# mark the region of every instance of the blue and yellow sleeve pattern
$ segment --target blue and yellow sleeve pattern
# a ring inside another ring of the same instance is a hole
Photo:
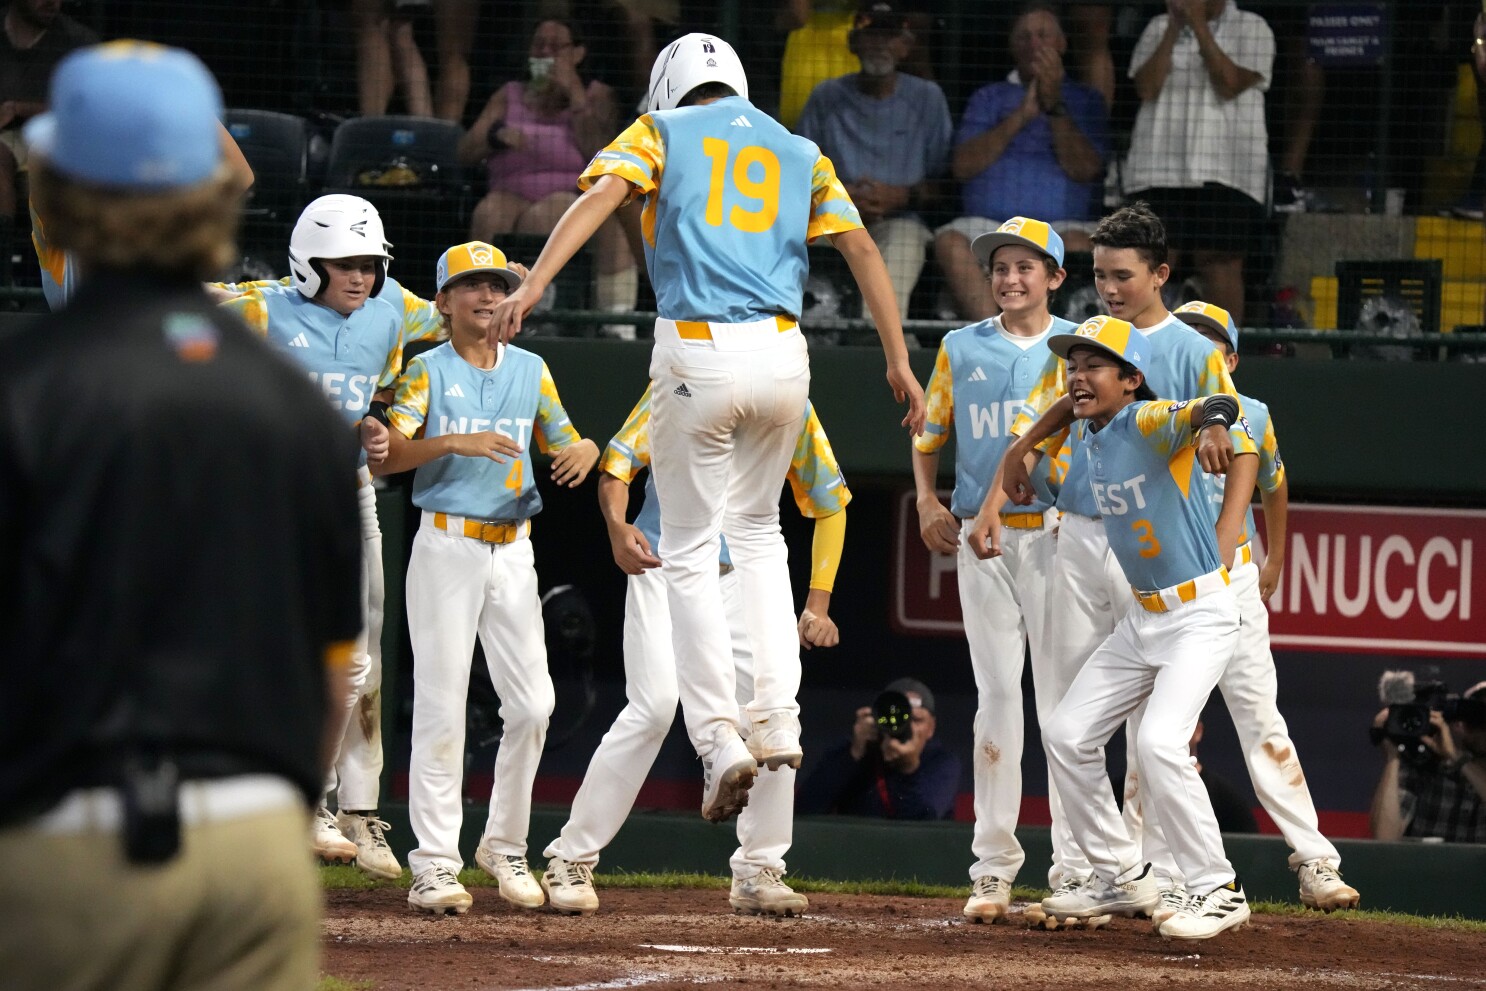
[[[941,342],[926,394],[927,419],[924,433],[913,440],[915,450],[926,454],[933,453],[943,447],[949,438],[954,418],[952,371],[946,346]]]
[[[800,433],[787,475],[797,507],[804,517],[818,519],[834,515],[844,509],[852,498],[827,436],[812,404],[807,404],[805,421]]]
[[[601,175],[616,175],[632,184],[635,189],[629,199],[638,194],[648,194],[658,188],[665,158],[664,143],[652,117],[645,113],[596,155],[578,179],[578,187],[586,192]]]
[[[383,369],[377,380],[377,391],[395,387],[403,366],[404,339],[400,328],[392,348],[389,352]]]
[[[648,430],[650,411],[651,390],[648,384],[645,392],[630,413],[621,429],[609,442],[602,453],[598,466],[600,470],[628,484],[650,463],[650,452]]]
[[[1203,396],[1224,393],[1238,398],[1238,394],[1227,368],[1226,359],[1221,351],[1215,348],[1209,352],[1201,373],[1198,395]]]
[[[1263,492],[1270,493],[1277,491],[1286,480],[1285,469],[1278,447],[1276,435],[1273,426],[1273,417],[1269,416],[1265,424],[1264,433],[1258,444],[1259,467],[1257,483]]]
[[[291,286],[291,278],[286,276],[279,280],[259,280],[237,283],[214,282],[207,284],[213,288],[239,294],[275,286]]]
[[[420,433],[427,418],[429,405],[429,377],[425,363],[420,355],[411,361],[406,371],[397,382],[394,403],[388,411],[388,417],[391,427],[410,440]]]
[[[535,433],[539,449],[543,453],[558,451],[582,439],[573,426],[561,402],[553,379],[547,366],[543,361],[538,408],[536,416]]]
[[[266,298],[261,288],[255,288],[220,304],[221,308],[235,314],[254,332],[260,336],[267,337],[269,324],[269,317]]]
[[[842,183],[837,176],[833,165],[829,159],[822,155],[817,158],[812,171],[811,217],[807,230],[807,241],[865,227],[858,211]]]
[[[440,341],[447,339],[448,335],[443,316],[438,310],[434,302],[422,298],[404,287],[400,287],[402,296],[401,305],[402,314],[403,340],[405,344],[423,340]]]
[[[1165,457],[1172,477],[1184,495],[1190,498],[1189,488],[1196,456],[1196,433],[1192,419],[1192,401],[1159,400],[1143,403],[1136,411],[1136,424],[1139,432],[1157,453]],[[1229,429],[1235,455],[1256,454],[1257,449],[1245,419],[1241,417]]]
[[[1065,360],[1051,354],[1038,381],[1029,394],[1020,412],[1012,424],[1009,432],[1015,436],[1024,435],[1042,415],[1067,393]],[[1056,456],[1068,440],[1067,430],[1052,434],[1035,448],[1046,455]],[[1064,459],[1066,467],[1066,453]]]

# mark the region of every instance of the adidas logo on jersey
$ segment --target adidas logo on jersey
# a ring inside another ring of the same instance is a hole
[[[692,398],[692,393],[687,388],[684,382],[673,390],[673,394],[685,398]]]
[[[458,382],[449,388],[443,394],[448,397],[460,398],[464,398],[464,393]]]
[[[741,115],[731,121],[731,126],[750,127],[748,128],[754,127],[745,116]]]
[[[309,346],[306,334],[302,332],[288,342],[288,347],[307,348]]]
[[[974,382],[979,381],[987,381],[987,376],[981,367],[977,366],[974,370],[968,377],[968,381]]]

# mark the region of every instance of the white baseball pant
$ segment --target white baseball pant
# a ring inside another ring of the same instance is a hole
[[[593,865],[626,820],[675,716],[679,698],[665,579],[653,570],[628,579],[624,634],[627,703],[594,754],[561,833],[544,852],[544,856]],[[749,877],[764,869],[785,870],[784,855],[791,843],[795,771],[787,766],[759,777],[750,791],[749,803],[737,819],[740,846],[730,861],[735,877]],[[740,707],[753,698],[752,656],[736,571],[720,577],[736,668],[737,699]]]
[[[731,645],[718,580],[719,539],[725,532],[741,588],[744,614],[754,649],[755,696],[746,709],[750,720],[761,721],[777,710],[797,716],[800,661],[786,546],[778,523],[779,497],[797,439],[809,388],[809,363],[805,340],[795,325],[772,319],[746,324],[687,324],[691,333],[702,327],[711,339],[681,338],[676,321],[657,319],[650,375],[653,383],[651,453],[662,522],[659,552],[667,584],[680,697],[688,734],[699,755],[706,758],[740,732]]]
[[[1289,865],[1293,869],[1311,860],[1326,859],[1339,866],[1340,856],[1333,844],[1319,831],[1317,814],[1293,742],[1277,705],[1277,675],[1269,641],[1268,612],[1258,592],[1259,569],[1240,546],[1231,573],[1231,587],[1238,602],[1240,614],[1238,646],[1218,684],[1232,718],[1256,797],[1280,830],[1291,850]],[[1179,877],[1159,820],[1147,813],[1142,834],[1144,856],[1162,877]]]
[[[384,581],[382,574],[381,536],[376,510],[375,493],[369,469],[364,466],[357,469],[357,496],[362,535],[362,558],[360,596],[363,622],[349,659],[347,692],[343,710],[337,714],[341,729],[335,736],[337,746],[321,798],[322,806],[330,792],[336,791],[338,807],[349,810],[375,809],[381,768],[380,725],[377,729],[375,768],[368,791],[365,773],[357,773],[371,762],[366,746],[358,738],[363,736],[353,717],[363,696],[380,683],[381,665],[380,635],[383,623]],[[371,804],[352,804],[351,798],[360,801],[369,798]],[[350,788],[345,776],[348,769],[350,773]]]
[[[418,844],[408,857],[414,875],[438,864],[456,871],[463,865],[458,846],[461,822],[466,705],[474,641],[478,634],[500,704],[504,729],[495,763],[490,809],[481,843],[495,854],[525,856],[532,789],[555,696],[549,673],[532,547],[526,533],[507,544],[493,544],[460,535],[458,518],[450,517],[453,533],[436,528],[426,511],[414,542],[406,583],[407,610],[414,665],[414,704],[410,769],[409,816]]]
[[[1141,852],[1117,810],[1107,776],[1103,747],[1120,723],[1144,701],[1147,708],[1131,749],[1138,754],[1144,773],[1145,801],[1161,819],[1173,858],[1192,893],[1203,894],[1233,879],[1234,871],[1225,856],[1212,805],[1187,747],[1202,708],[1238,646],[1239,604],[1218,571],[1198,578],[1197,598],[1183,603],[1174,590],[1164,590],[1167,612],[1149,612],[1139,606],[1128,611],[1107,640],[1089,658],[1044,727],[1044,743],[1059,793],[1081,797],[1063,808],[1078,845],[1094,869],[1107,883],[1128,876],[1142,864]]]
[[[977,689],[973,765],[975,821],[972,851],[976,859],[969,872],[972,881],[989,875],[1013,882],[1026,857],[1015,835],[1022,793],[1021,766],[1024,731],[1021,679],[1024,655],[1030,641],[1034,675],[1047,651],[1044,641],[1045,597],[1054,548],[1051,530],[1002,527],[1001,556],[982,561],[970,549],[968,537],[974,520],[963,521],[957,571],[962,614]]]
[[[1110,550],[1102,521],[1073,513],[1063,513],[1056,531],[1051,576],[1047,592],[1045,661],[1039,662],[1034,648],[1033,671],[1037,711],[1046,750],[1046,728],[1052,713],[1089,657],[1106,640],[1133,602],[1128,582]],[[1049,796],[1053,861],[1048,873],[1049,886],[1055,889],[1068,877],[1086,877],[1094,871],[1075,839],[1049,769]]]

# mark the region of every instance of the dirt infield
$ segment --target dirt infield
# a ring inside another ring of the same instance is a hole
[[[676,989],[711,983],[750,988],[931,988],[936,991],[1121,989],[1351,989],[1486,988],[1486,937],[1470,932],[1337,917],[1256,915],[1247,927],[1204,943],[1176,943],[1153,935],[1147,922],[1121,919],[1099,932],[1033,930],[1017,923],[989,926],[964,924],[958,900],[813,893],[807,918],[786,920],[734,916],[723,890],[600,889],[603,905],[596,917],[578,918],[513,910],[490,888],[474,888],[475,906],[466,917],[437,918],[410,913],[401,888],[328,892],[324,933],[324,972],[349,981],[369,981],[377,991],[523,989]]]

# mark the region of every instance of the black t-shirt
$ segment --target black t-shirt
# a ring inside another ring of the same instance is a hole
[[[0,30],[0,100],[46,103],[51,73],[59,61],[73,50],[100,41],[97,34],[66,15],[59,15],[32,47],[24,49],[14,48],[5,30]]]
[[[68,307],[0,341],[6,387],[0,391],[0,574],[10,586],[0,598],[0,823],[41,813],[72,788],[111,783],[118,755],[137,744],[177,753],[186,776],[265,772],[286,776],[313,797],[321,788],[318,752],[325,704],[324,648],[354,638],[360,629],[360,532],[356,502],[354,434],[295,369],[189,283],[104,274],[86,282]]]

